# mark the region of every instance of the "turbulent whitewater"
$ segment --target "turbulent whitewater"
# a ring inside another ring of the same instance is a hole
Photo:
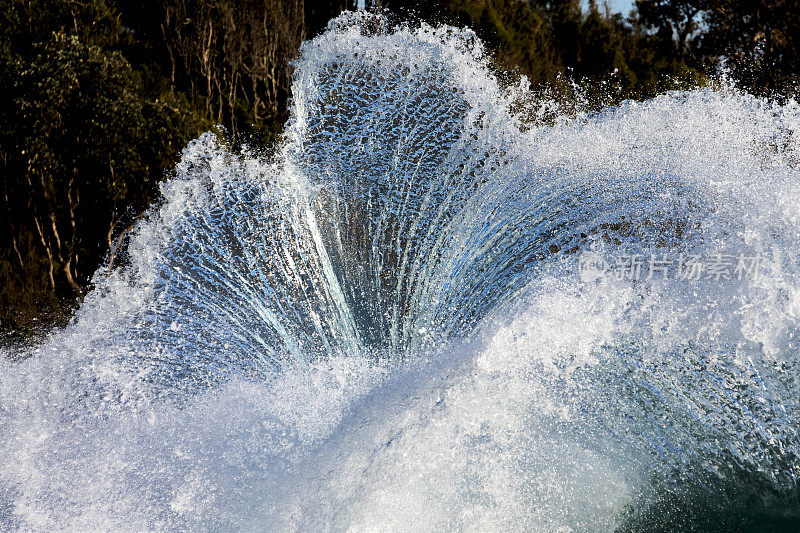
[[[601,113],[564,116],[547,125],[529,122],[548,102],[516,116],[525,88],[498,84],[473,33],[451,28],[391,28],[378,16],[349,14],[331,22],[326,33],[303,45],[295,70],[290,120],[274,155],[230,150],[210,133],[191,143],[162,192],[163,200],[138,225],[126,244],[125,266],[103,269],[71,324],[19,358],[0,357],[0,529],[213,530],[452,530],[607,531],[785,525],[800,521],[800,373],[800,106],[776,105],[723,87],[664,95],[644,103],[627,102]],[[758,256],[760,275],[719,279],[599,275],[586,280],[578,269],[587,253],[604,257]]]

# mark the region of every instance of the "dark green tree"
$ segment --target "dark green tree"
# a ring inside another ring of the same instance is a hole
[[[800,95],[800,0],[769,0],[758,2],[743,0],[706,0],[705,22],[708,28],[701,37],[701,51],[711,62],[723,59],[728,72],[740,86],[755,94],[779,96]]]
[[[144,99],[136,75],[120,53],[86,41],[85,32],[74,31],[75,22],[69,35],[58,30],[44,42],[34,44],[28,49],[17,49],[19,41],[5,41],[1,67],[5,97],[0,105],[0,118],[6,126],[0,134],[0,171],[2,175],[0,210],[0,319],[7,323],[24,322],[41,313],[57,314],[85,291],[91,276],[108,251],[111,242],[154,197],[156,186],[187,141],[201,130],[201,122],[174,99]],[[27,24],[25,17],[19,17],[21,34],[33,40],[42,37],[30,31],[41,23]],[[107,34],[101,35],[100,42],[114,42]]]
[[[662,55],[672,57],[678,62],[686,62],[688,58],[693,57],[696,43],[694,42],[700,33],[702,17],[707,4],[706,0],[636,0],[636,8],[638,13],[637,22],[643,27],[654,32]]]

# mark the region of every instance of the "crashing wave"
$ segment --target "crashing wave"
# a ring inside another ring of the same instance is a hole
[[[796,497],[799,455],[800,181],[796,140],[800,111],[795,103],[779,106],[734,91],[709,89],[670,94],[541,127],[522,127],[472,32],[445,27],[391,27],[372,15],[350,14],[333,21],[325,34],[303,45],[294,80],[291,118],[276,156],[231,152],[210,133],[192,143],[162,191],[164,201],[139,224],[127,246],[128,265],[96,275],[95,286],[67,330],[55,333],[22,362],[0,364],[0,525],[25,529],[231,529],[452,529],[599,530],[644,527],[656,515],[677,517],[700,494],[710,495],[697,519],[722,520],[732,502]],[[581,281],[580,257],[589,252],[601,257],[757,256],[760,275],[744,279],[603,276]]]

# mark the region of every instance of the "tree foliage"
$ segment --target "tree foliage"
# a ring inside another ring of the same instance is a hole
[[[111,242],[132,219],[131,214],[142,209],[154,196],[156,184],[166,168],[173,163],[178,150],[201,129],[201,122],[173,97],[150,99],[144,96],[133,70],[121,53],[107,48],[120,40],[121,29],[112,12],[100,2],[80,5],[86,11],[70,13],[67,2],[54,2],[56,15],[51,23],[57,29],[48,35],[42,23],[32,18],[43,16],[37,8],[17,18],[18,32],[11,32],[7,26],[1,67],[5,94],[0,111],[3,124],[10,125],[0,133],[0,167],[2,171],[0,271],[0,320],[24,323],[39,314],[56,314],[83,292]]]
[[[742,88],[757,94],[785,96],[792,95],[797,96],[800,91],[800,0],[768,0],[760,2],[745,0],[707,0],[698,4],[702,7],[707,30],[700,37],[699,52],[707,56],[723,58],[731,76]]]

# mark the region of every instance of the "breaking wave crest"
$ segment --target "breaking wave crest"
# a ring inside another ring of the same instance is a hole
[[[598,114],[561,117],[554,125],[527,127],[510,111],[514,94],[496,82],[475,34],[451,28],[389,28],[381,17],[349,14],[333,21],[324,35],[304,44],[295,72],[291,118],[274,157],[230,150],[210,133],[193,142],[162,189],[163,201],[133,230],[124,267],[101,270],[74,321],[16,362],[0,361],[0,526],[27,529],[388,529],[640,530],[792,524],[799,520],[800,404],[800,108],[794,102],[781,106],[724,88],[667,94],[644,103],[627,102]],[[759,276],[726,279],[610,276],[581,280],[580,259],[588,253],[606,257],[748,256],[760,258]]]

